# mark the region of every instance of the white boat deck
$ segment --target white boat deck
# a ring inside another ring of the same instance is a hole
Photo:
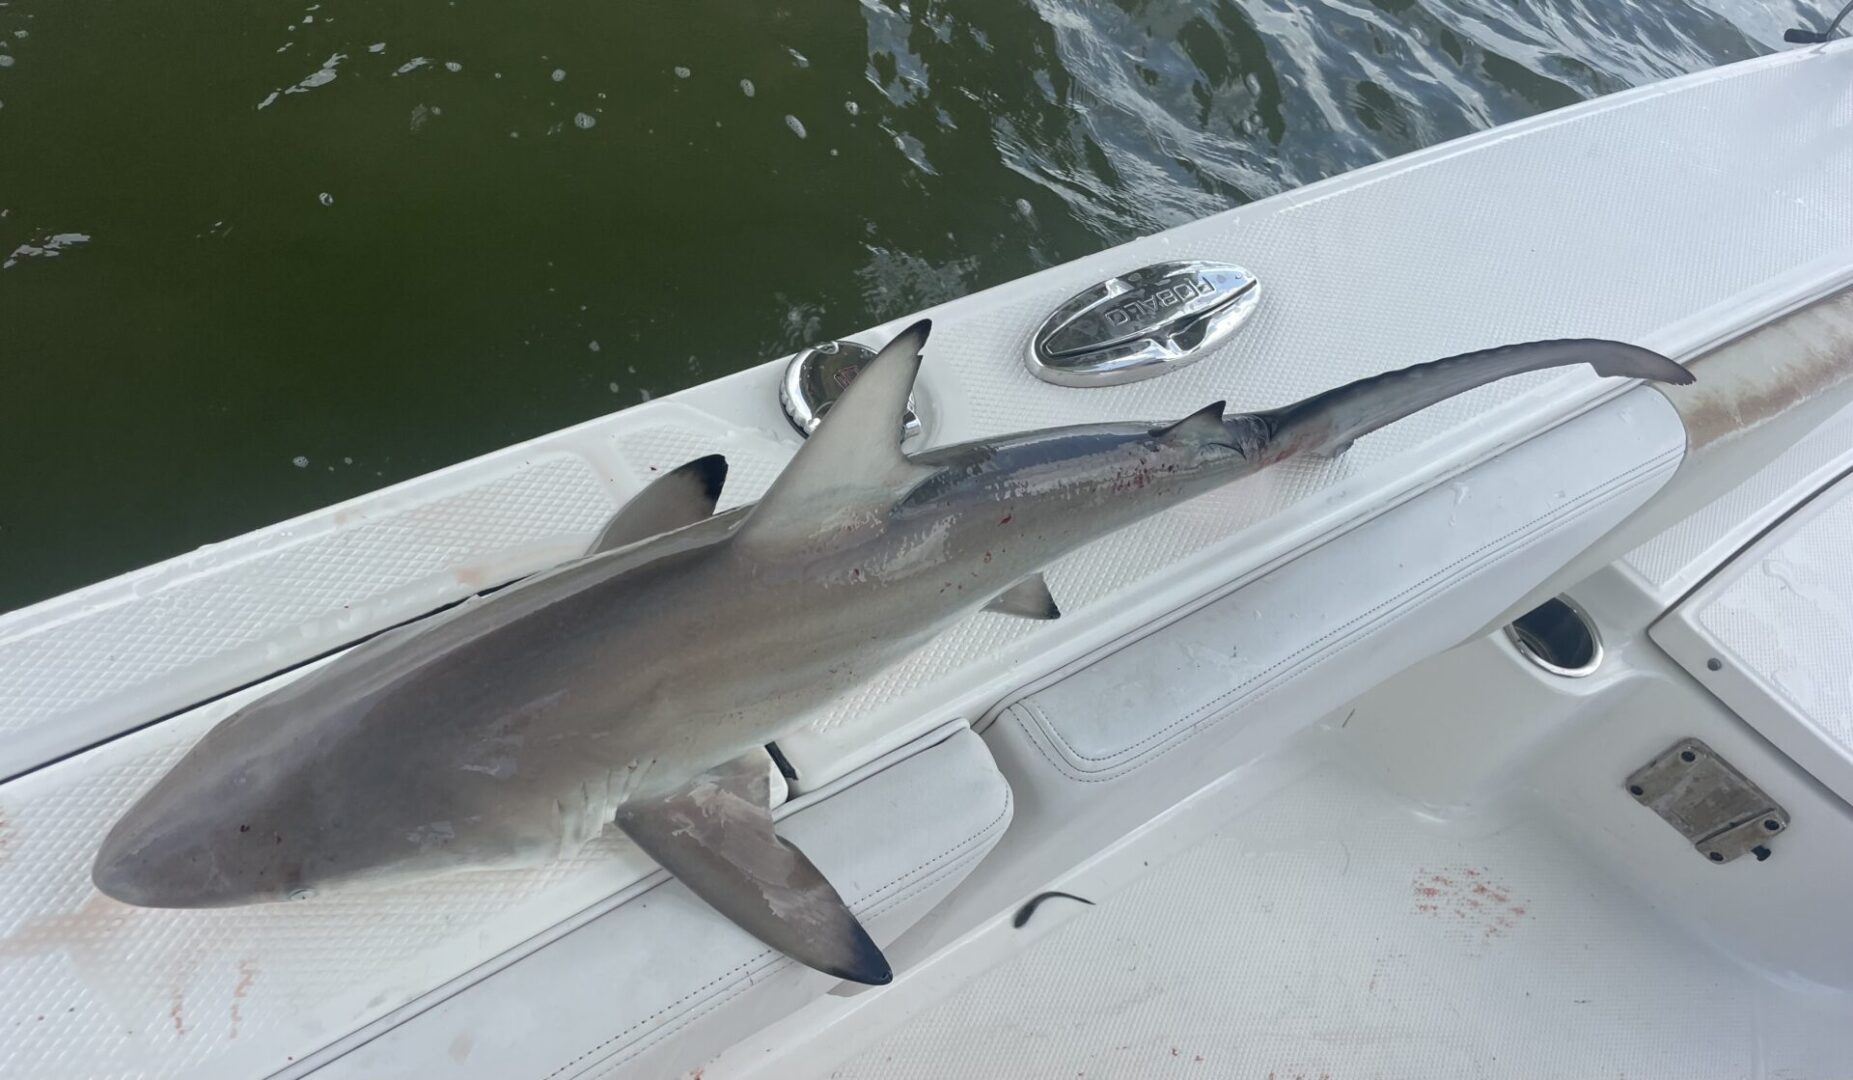
[[[1219,792],[1200,812],[1231,816],[1209,836],[1091,908],[1049,900],[1033,918],[1061,924],[1044,939],[827,1074],[835,1080],[978,1077],[1042,1080],[1236,1077],[1281,1080],[1429,1076],[1587,1079],[1593,1077],[1842,1077],[1848,1075],[1848,998],[1762,978],[1691,934],[1538,813],[1525,793],[1466,817],[1437,818],[1392,795],[1357,767],[1318,739]]]
[[[797,442],[777,408],[777,365],[767,365],[0,617],[0,938],[0,1076],[302,1076],[604,916],[647,887],[649,863],[614,841],[547,870],[455,876],[367,901],[216,912],[156,912],[116,906],[90,888],[88,863],[102,834],[143,788],[238,700],[228,696],[387,627],[578,552],[606,514],[660,470],[718,449],[733,461],[727,504],[757,497]],[[1780,55],[1538,117],[1233,211],[940,307],[920,393],[931,444],[1056,423],[1182,416],[1220,398],[1236,409],[1269,407],[1362,375],[1467,349],[1543,336],[1618,336],[1682,357],[1845,285],[1853,273],[1853,50],[1841,44]],[[1516,379],[1448,403],[1365,440],[1340,463],[1283,468],[1120,533],[1058,564],[1047,576],[1067,616],[1055,625],[977,616],[783,745],[813,793],[1059,669],[1254,576],[1625,390],[1580,371]],[[1254,321],[1214,356],[1162,380],[1084,392],[1036,382],[1021,361],[1030,330],[1059,299],[1103,277],[1163,258],[1235,260],[1259,274],[1264,297]],[[1388,890],[1409,869],[1481,862],[1525,896],[1558,897],[1491,849],[1455,861],[1426,837],[1396,857],[1353,864]],[[564,996],[543,1006],[577,1018],[556,1045],[535,1046],[533,1075],[563,1078],[603,1067],[573,1040],[600,1023],[596,1001]],[[634,954],[606,951],[582,958],[626,978]],[[957,937],[969,909],[936,924],[942,941]],[[1285,899],[1302,878],[1259,885]],[[468,1054],[444,1067],[469,1076]]]

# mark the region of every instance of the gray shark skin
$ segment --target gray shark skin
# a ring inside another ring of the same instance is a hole
[[[1038,619],[1058,614],[1038,571],[1091,540],[1294,455],[1335,453],[1393,420],[1490,381],[1541,368],[1587,363],[1602,375],[1691,382],[1683,367],[1646,349],[1600,340],[1541,342],[1483,351],[1368,378],[1273,412],[1224,416],[1220,403],[1173,424],[1093,424],[1036,431],[903,455],[899,424],[930,327],[923,321],[903,332],[868,365],[756,506],[712,515],[725,463],[703,458],[654,483],[613,519],[590,556],[378,637],[243,708],[212,730],[115,824],[92,871],[98,889],[126,903],[159,907],[209,907],[288,899],[472,868],[535,865],[570,854],[613,822],[704,899],[757,938],[816,968],[860,982],[887,982],[889,965],[823,876],[772,828],[761,748],[959,620],[987,607]]]

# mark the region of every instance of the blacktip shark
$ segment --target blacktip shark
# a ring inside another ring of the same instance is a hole
[[[210,907],[283,900],[464,869],[540,864],[574,852],[611,822],[712,907],[766,944],[815,969],[859,983],[888,983],[890,965],[829,881],[773,827],[764,747],[950,625],[982,609],[1042,620],[1060,614],[1040,573],[1049,563],[1112,531],[1293,456],[1339,454],[1356,439],[1452,395],[1523,372],[1587,362],[1600,375],[1690,383],[1683,367],[1647,349],[1607,340],[1545,341],[1486,350],[1377,375],[1273,411],[1226,416],[1221,402],[1173,423],[1112,423],[1053,428],[904,455],[901,423],[930,328],[924,320],[903,331],[866,366],[757,504],[714,515],[727,467],[718,455],[696,460],[655,481],[616,514],[586,557],[376,638],[239,710],[209,732],[121,818],[103,843],[92,870],[99,890],[130,905]]]

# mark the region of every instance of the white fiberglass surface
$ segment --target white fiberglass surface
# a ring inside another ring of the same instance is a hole
[[[1849,186],[1853,155],[1843,139],[1853,52],[1841,46],[1776,57],[1571,109],[1210,219],[939,308],[922,391],[931,443],[1061,422],[1184,415],[1225,396],[1237,408],[1272,406],[1346,380],[1464,349],[1531,337],[1610,334],[1680,353],[1826,288],[1845,270],[1853,223],[1818,209]],[[415,961],[415,940],[384,927],[378,904],[318,908],[303,933],[284,934],[271,912],[235,918],[107,910],[88,884],[87,863],[101,830],[205,728],[215,706],[123,733],[425,610],[579,551],[612,505],[663,468],[724,448],[739,470],[726,501],[756,496],[797,440],[776,406],[775,371],[759,369],[382,492],[0,619],[0,729],[31,750],[9,772],[72,754],[0,788],[3,853],[15,869],[0,972],[48,1011],[13,1044],[29,1074],[57,1065],[76,1076],[149,1069],[259,1071],[292,1052],[268,1035],[321,1008],[304,1046],[337,1039],[550,927],[555,915],[526,916],[511,902],[557,885],[592,902],[635,877],[621,862],[550,867],[544,875],[400,895],[390,915],[457,948],[436,966]],[[822,718],[835,730],[791,752],[850,768],[925,725],[987,705],[1041,673],[1196,599],[1241,573],[1494,453],[1616,388],[1583,373],[1527,378],[1480,391],[1369,437],[1342,461],[1280,470],[1125,531],[1058,564],[1048,576],[1066,616],[1055,625],[975,617]],[[1093,392],[1037,383],[1021,363],[1027,333],[1058,299],[1108,274],[1166,257],[1228,257],[1261,273],[1265,299],[1252,325],[1218,353],[1173,377]],[[288,949],[303,962],[305,996],[284,995],[275,970],[247,975],[240,965],[258,947]]]
[[[1763,58],[1547,114],[1204,219],[932,309],[935,329],[919,389],[929,445],[1058,423],[1182,417],[1220,398],[1241,409],[1271,407],[1358,377],[1468,349],[1539,337],[1613,336],[1683,354],[1834,286],[1847,269],[1853,222],[1830,211],[1853,177],[1853,153],[1844,139],[1853,51],[1835,45]],[[565,556],[619,497],[662,470],[717,449],[740,453],[727,500],[755,497],[797,440],[776,404],[777,371],[769,365],[500,453],[0,618],[0,730],[31,745],[6,765],[15,772],[249,682],[434,606]],[[819,719],[844,733],[813,748],[820,755],[879,742],[913,717],[931,725],[973,704],[948,700],[975,687],[998,693],[1014,670],[1094,647],[1228,579],[1230,558],[1259,562],[1528,435],[1614,388],[1580,371],[1513,379],[1426,411],[1360,443],[1342,462],[1292,466],[1130,528],[1059,563],[1048,577],[1068,618],[1059,629],[991,615],[970,620]],[[1153,261],[1193,257],[1233,260],[1261,275],[1262,301],[1252,324],[1196,365],[1157,380],[1085,391],[1039,383],[1022,361],[1030,332],[1065,297],[1104,278]]]
[[[1270,770],[1301,776],[1258,804],[1239,786],[1222,796],[1237,815],[1194,846],[1088,909],[1071,904],[1066,924],[835,1069],[818,1073],[839,1080],[998,1076],[1052,1080],[1077,1078],[1238,1077],[1321,1080],[1349,1077],[1837,1077],[1853,1057],[1853,1005],[1844,996],[1783,987],[1754,974],[1687,932],[1519,798],[1470,816],[1444,817],[1397,797],[1331,751],[1337,732],[1317,730]],[[1036,917],[1047,918],[1067,901],[1050,900]]]

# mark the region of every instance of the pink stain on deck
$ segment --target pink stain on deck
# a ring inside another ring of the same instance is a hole
[[[1489,878],[1486,868],[1444,867],[1437,870],[1419,869],[1411,885],[1415,911],[1462,924],[1483,939],[1499,938],[1517,928],[1528,913],[1527,903],[1515,900],[1512,889]]]

